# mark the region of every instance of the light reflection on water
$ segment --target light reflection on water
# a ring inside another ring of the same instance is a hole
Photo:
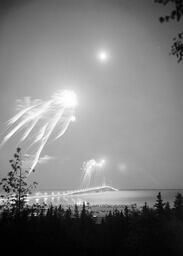
[[[62,192],[58,191],[50,192],[38,192],[33,195],[34,197],[27,202],[30,204],[37,203],[41,204],[43,203],[57,205],[61,205],[59,204],[65,205],[82,204],[83,202],[88,203],[91,205],[126,205],[135,204],[138,206],[142,206],[146,201],[149,206],[154,206],[158,192],[161,192],[164,202],[169,201],[172,206],[174,199],[177,192],[179,192],[183,194],[183,190],[122,190],[120,191],[93,192],[91,193],[72,195],[62,195]]]

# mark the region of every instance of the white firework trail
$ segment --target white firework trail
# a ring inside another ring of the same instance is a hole
[[[26,153],[27,163],[30,163],[30,173],[32,172],[39,160],[42,151],[45,146],[50,138],[52,134],[56,133],[54,138],[55,140],[61,137],[66,131],[72,121],[75,121],[75,108],[77,104],[77,99],[76,94],[72,91],[66,90],[62,90],[64,91],[59,91],[54,94],[49,101],[36,100],[32,100],[28,97],[17,101],[17,109],[18,113],[7,122],[7,128],[8,132],[4,137],[0,145],[1,148],[11,137],[15,135],[19,132],[23,130],[23,134],[20,139],[20,143],[29,142],[29,146]],[[36,148],[33,153],[31,152],[33,147],[37,147]],[[30,159],[27,157],[30,156]]]
[[[88,161],[83,163],[82,168],[81,168],[83,172],[82,179],[81,187],[83,188],[87,188],[90,187],[92,179],[94,179],[96,175],[97,174],[99,169],[100,169],[104,166],[105,162],[105,160],[103,159],[98,162],[94,159],[90,159],[92,160],[88,160]]]

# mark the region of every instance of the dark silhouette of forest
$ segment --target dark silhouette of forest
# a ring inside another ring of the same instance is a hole
[[[34,254],[41,250],[41,254],[72,255],[113,255],[138,256],[164,255],[179,256],[183,256],[183,196],[178,192],[176,196],[172,208],[169,203],[162,200],[161,193],[158,193],[154,207],[150,208],[146,202],[143,207],[139,208],[125,206],[122,211],[115,209],[103,218],[99,218],[95,217],[89,207],[84,204],[80,212],[76,204],[73,211],[69,208],[65,208],[62,206],[44,205],[35,204],[31,206],[26,204],[26,199],[27,193],[31,193],[32,189],[36,186],[36,183],[31,184],[27,184],[27,171],[22,169],[21,149],[17,148],[14,158],[10,161],[11,170],[8,172],[7,177],[3,178],[0,183],[5,194],[0,196],[4,200],[0,207],[0,244],[1,252],[23,255],[30,253]]]
[[[105,254],[118,255],[142,256],[149,255],[183,255],[183,196],[179,193],[177,194],[174,202],[174,206],[170,207],[169,203],[164,203],[159,192],[155,206],[150,209],[146,203],[141,209],[125,207],[123,211],[114,210],[107,215],[98,223],[91,213],[84,204],[80,214],[76,205],[73,213],[70,208],[65,209],[60,205],[58,208],[51,205],[48,207],[37,205],[23,207],[25,208],[18,212],[13,208],[9,209],[3,209],[1,213],[0,223],[1,243],[1,250],[12,251],[13,253],[18,252],[24,254],[27,252],[34,253],[39,249],[43,253],[62,255],[68,254],[77,255],[107,255]],[[7,241],[9,245],[7,248]]]

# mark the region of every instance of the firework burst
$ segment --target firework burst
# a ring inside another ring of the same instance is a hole
[[[104,159],[99,161],[98,163],[95,159],[90,159],[92,160],[88,160],[88,161],[83,163],[82,168],[83,173],[82,178],[81,186],[82,188],[86,188],[90,187],[92,179],[93,180],[95,180],[96,175],[97,176],[99,168],[101,171],[101,169],[104,165],[105,164],[105,160]]]
[[[20,143],[26,142],[30,143],[26,151],[26,160],[24,161],[27,167],[29,166],[31,172],[35,167],[39,160],[42,151],[45,146],[52,135],[54,140],[60,138],[66,131],[72,121],[75,121],[75,108],[77,105],[77,97],[73,91],[63,90],[64,91],[59,91],[54,94],[49,101],[36,100],[32,100],[28,97],[17,101],[17,109],[18,113],[10,119],[7,123],[7,132],[3,139],[1,143],[1,147],[11,138],[19,132],[21,133]]]

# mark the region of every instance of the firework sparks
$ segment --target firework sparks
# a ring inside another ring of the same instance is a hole
[[[94,179],[96,174],[98,173],[98,169],[103,167],[105,163],[105,160],[104,159],[99,161],[98,163],[95,159],[90,159],[92,160],[88,160],[88,161],[83,163],[82,168],[83,173],[82,178],[82,186],[81,184],[82,188],[90,187],[89,186],[91,185],[92,178]]]
[[[30,146],[27,148],[26,157],[30,155],[32,159],[27,159],[27,163],[31,163],[30,166],[30,173],[35,167],[39,160],[42,151],[45,146],[53,133],[55,133],[54,136],[55,140],[61,137],[66,131],[69,126],[70,122],[75,121],[75,117],[74,112],[77,105],[77,97],[73,91],[63,90],[65,91],[59,91],[54,94],[49,101],[36,100],[32,100],[28,97],[17,101],[17,109],[18,113],[8,121],[7,133],[3,139],[0,146],[2,147],[10,138],[18,133],[18,132],[23,131],[23,134],[20,139],[21,143],[28,141]]]

